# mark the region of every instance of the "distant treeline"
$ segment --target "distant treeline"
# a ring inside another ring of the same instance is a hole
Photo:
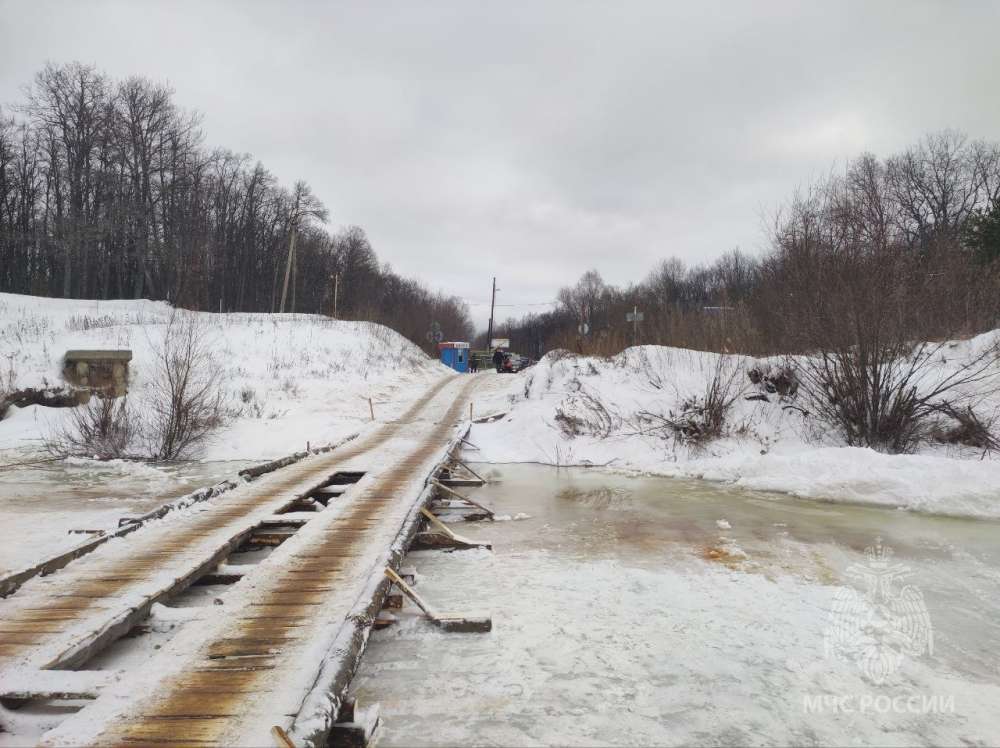
[[[462,300],[437,294],[381,265],[362,229],[352,226],[332,235],[324,229],[328,211],[303,181],[289,190],[251,156],[205,146],[198,116],[177,107],[171,88],[136,76],[117,82],[92,67],[75,63],[45,66],[26,90],[25,101],[0,114],[0,291],[70,298],[150,298],[197,310],[333,312],[335,279],[338,275],[337,316],[385,323],[427,348],[427,333],[436,321],[448,338],[469,339],[473,330],[468,310]]]
[[[513,349],[536,356],[555,348],[609,355],[637,342],[712,350],[768,354],[814,350],[840,340],[858,340],[861,332],[926,341],[973,334],[1000,326],[1000,146],[974,141],[949,130],[928,137],[904,152],[882,160],[868,153],[851,162],[846,169],[798,193],[775,215],[770,232],[770,248],[759,258],[734,250],[711,264],[690,268],[674,258],[661,263],[644,281],[622,288],[606,284],[595,270],[585,273],[576,284],[561,290],[555,310],[508,321],[498,332],[510,337]],[[636,306],[643,316],[637,327],[625,318]],[[586,336],[579,333],[582,322],[590,328]]]

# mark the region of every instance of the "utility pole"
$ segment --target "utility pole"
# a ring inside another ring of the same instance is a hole
[[[297,252],[293,252],[292,257],[291,289],[291,295],[289,312],[294,313],[296,308],[297,271]]]
[[[279,314],[285,312],[285,307],[294,254],[296,241],[296,227],[297,215],[292,220],[288,255],[287,258],[279,310]]]
[[[335,273],[332,277],[334,281],[333,300],[333,318],[337,319],[338,298],[339,286],[339,273]]]
[[[491,309],[489,323],[488,327],[487,346],[492,348],[492,340],[494,321],[495,298],[496,292],[496,278],[493,276],[491,303]]]

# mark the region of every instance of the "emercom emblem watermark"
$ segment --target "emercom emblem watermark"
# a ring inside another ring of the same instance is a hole
[[[930,618],[920,589],[904,582],[912,573],[909,567],[892,561],[892,549],[882,544],[882,538],[878,536],[874,545],[865,549],[865,563],[850,565],[845,572],[862,587],[860,591],[851,587],[843,587],[836,593],[828,625],[824,632],[825,656],[856,663],[864,676],[874,684],[880,685],[899,668],[906,656],[914,657],[933,652],[933,633]]]

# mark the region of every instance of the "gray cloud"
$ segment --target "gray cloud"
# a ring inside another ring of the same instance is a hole
[[[327,203],[335,223],[364,225],[381,257],[395,268],[476,303],[488,300],[490,276],[497,275],[504,303],[549,301],[559,286],[593,266],[615,283],[638,279],[661,257],[675,254],[691,264],[708,260],[737,245],[752,251],[763,243],[759,218],[802,184],[865,149],[887,154],[929,131],[953,126],[975,137],[1000,140],[998,83],[1000,4],[988,2],[691,3],[643,2],[453,3],[45,2],[0,2],[0,101],[11,102],[45,60],[90,62],[118,77],[135,73],[173,84],[180,104],[203,111],[207,142],[254,154],[286,184],[304,177]]]

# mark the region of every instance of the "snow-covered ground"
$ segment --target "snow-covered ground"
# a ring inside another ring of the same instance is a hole
[[[912,455],[886,455],[869,449],[846,447],[827,427],[807,417],[773,393],[768,402],[744,399],[744,395],[759,394],[745,375],[747,368],[768,364],[734,356],[722,357],[722,367],[742,367],[735,380],[742,392],[733,405],[726,437],[696,448],[680,443],[642,415],[678,413],[684,400],[703,393],[720,363],[720,355],[656,346],[640,346],[609,359],[549,354],[531,369],[510,378],[510,412],[501,422],[475,425],[470,439],[481,449],[476,458],[494,463],[533,462],[562,465],[583,463],[658,475],[695,477],[733,483],[747,488],[787,492],[815,499],[899,507],[916,511],[975,517],[1000,517],[1000,458],[957,446],[929,446]],[[947,346],[931,375],[945,376],[955,364],[996,341],[996,332]],[[996,399],[979,404],[987,415],[1000,405]]]
[[[394,331],[374,323],[338,321],[317,315],[217,314],[178,312],[198,319],[213,351],[224,392],[227,422],[197,458],[210,461],[273,458],[304,449],[308,440],[314,446],[335,442],[370,422],[368,398],[372,398],[376,419],[389,417],[404,408],[430,385],[449,371]],[[134,353],[130,371],[129,400],[141,410],[153,375],[153,355],[175,310],[163,302],[135,301],[83,301],[0,294],[0,376],[12,377],[15,389],[58,386],[61,382],[62,356],[70,349],[130,348]],[[10,414],[0,425],[0,453],[36,446],[59,425],[67,410],[32,406]]]

